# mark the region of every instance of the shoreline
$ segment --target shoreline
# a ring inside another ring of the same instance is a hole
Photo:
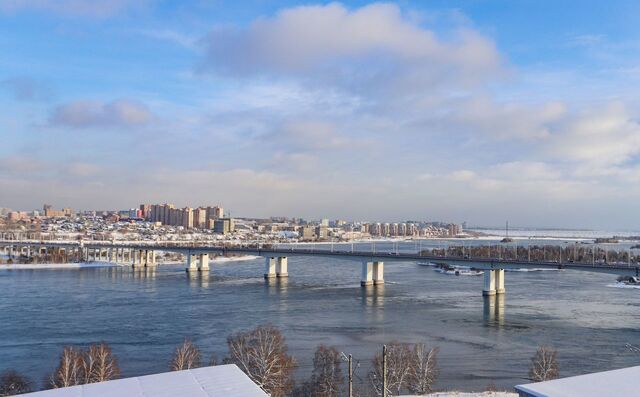
[[[5,270],[28,270],[61,269],[75,269],[98,268],[107,268],[130,267],[130,264],[117,263],[102,261],[97,261],[95,262],[51,263],[12,264],[0,264],[0,271]],[[210,258],[210,263],[221,263],[245,261],[255,260],[261,257],[250,255],[245,256],[229,257],[222,257]],[[170,261],[165,262],[158,262],[158,264],[169,265],[178,265],[182,262]]]

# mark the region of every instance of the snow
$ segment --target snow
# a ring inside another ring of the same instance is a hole
[[[636,285],[626,284],[622,282],[617,282],[614,284],[608,284],[607,287],[612,288],[632,289],[640,289],[640,285]]]
[[[637,396],[640,389],[640,366],[636,366],[620,369],[564,378],[548,381],[515,386],[516,389],[527,395],[538,397],[565,396],[595,397],[608,396]]]
[[[231,364],[180,371],[168,372],[144,376],[122,379],[71,387],[48,390],[25,394],[23,396],[40,397],[141,397],[149,396],[158,397],[268,397],[265,393],[244,374],[236,365]]]
[[[262,257],[251,255],[248,255],[244,256],[237,256],[227,257],[221,256],[215,257],[210,259],[210,262],[227,262],[246,261],[258,259]]]

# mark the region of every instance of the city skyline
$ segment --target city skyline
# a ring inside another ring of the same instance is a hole
[[[563,3],[543,2],[434,1],[426,4],[353,2],[300,4],[292,1],[205,4],[197,1],[174,4],[158,1],[99,0],[90,4],[81,0],[29,1],[0,3],[0,45],[10,57],[0,62],[0,129],[4,144],[0,149],[0,206],[21,210],[40,208],[43,202],[76,208],[127,208],[136,203],[171,202],[180,207],[194,203],[220,202],[240,217],[296,216],[314,219],[439,219],[498,227],[508,218],[513,225],[539,227],[635,229],[640,221],[636,203],[640,198],[640,107],[635,94],[639,82],[635,17],[640,5],[624,0],[605,6],[595,1]]]

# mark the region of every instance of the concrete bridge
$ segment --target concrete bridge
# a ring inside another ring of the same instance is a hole
[[[505,269],[534,268],[563,269],[613,274],[624,276],[639,276],[640,270],[637,264],[622,264],[582,263],[551,261],[535,261],[493,258],[457,257],[411,253],[364,251],[345,250],[335,250],[327,245],[308,248],[301,248],[294,245],[280,246],[254,244],[250,245],[209,245],[202,243],[128,241],[130,242],[88,241],[0,240],[0,252],[11,257],[23,255],[29,256],[33,253],[47,253],[50,249],[72,253],[86,261],[107,261],[117,263],[129,263],[134,267],[152,267],[157,265],[156,251],[171,252],[186,255],[186,272],[209,271],[209,254],[226,255],[252,255],[265,257],[264,278],[288,277],[288,258],[294,256],[311,256],[350,260],[361,263],[361,277],[360,282],[362,286],[384,284],[384,262],[433,262],[441,264],[464,266],[484,271],[483,295],[487,296],[505,294]]]

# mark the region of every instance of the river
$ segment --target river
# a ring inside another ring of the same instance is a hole
[[[131,376],[166,371],[173,348],[185,337],[191,337],[208,356],[214,352],[219,360],[226,354],[226,338],[231,333],[269,322],[284,330],[290,353],[299,360],[299,378],[309,373],[314,349],[318,343],[333,344],[362,363],[356,371],[356,382],[364,382],[371,358],[383,343],[391,341],[421,342],[440,348],[439,361],[441,374],[436,387],[443,389],[479,390],[491,383],[506,389],[525,382],[530,359],[539,344],[549,344],[557,349],[561,375],[567,376],[640,364],[640,354],[627,346],[640,346],[640,289],[621,288],[615,284],[615,276],[575,271],[507,272],[505,299],[481,297],[483,277],[446,275],[412,262],[387,263],[385,267],[385,285],[365,288],[359,286],[360,264],[354,261],[311,257],[290,257],[289,262],[289,279],[266,281],[262,278],[264,260],[212,263],[211,273],[205,276],[185,274],[183,264],[161,265],[155,270],[134,270],[128,268],[0,270],[0,370],[13,368],[30,375],[38,384],[56,365],[57,357],[65,344],[81,345],[104,340],[112,346],[125,376]],[[402,251],[412,249],[416,242],[399,243]],[[392,243],[378,243],[378,249],[392,249]]]

